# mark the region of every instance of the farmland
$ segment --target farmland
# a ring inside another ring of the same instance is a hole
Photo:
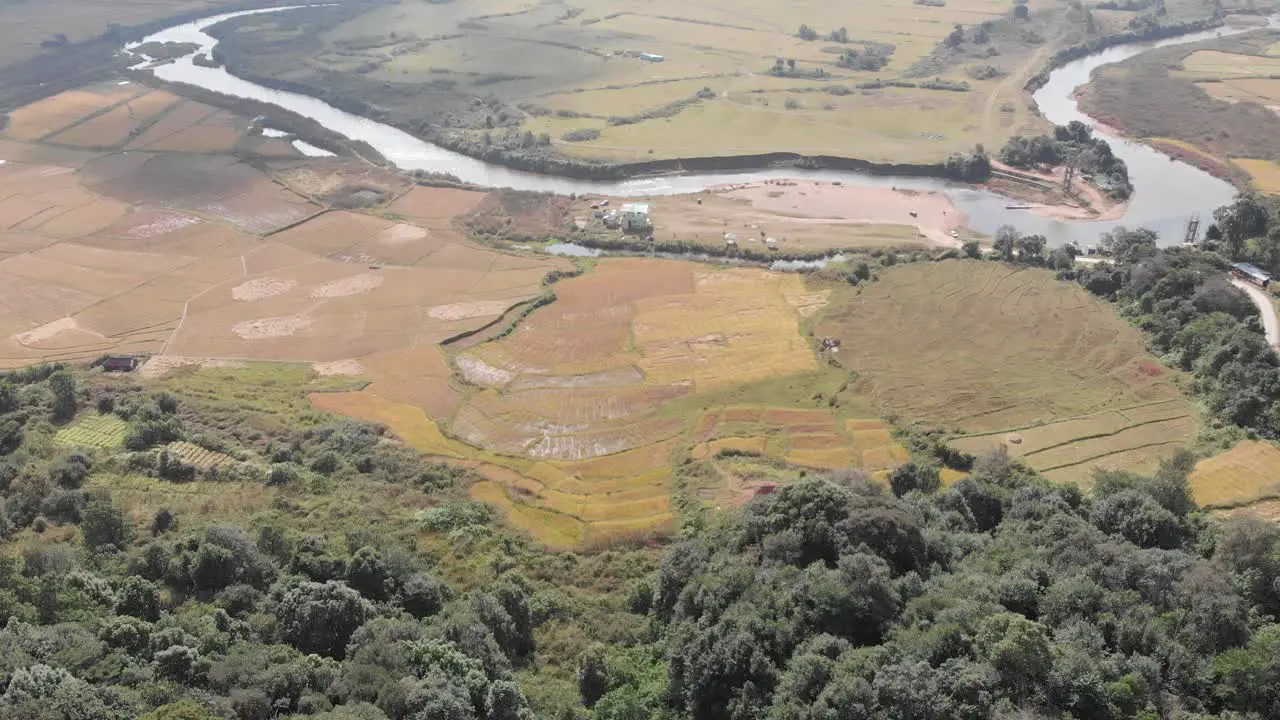
[[[1081,95],[1084,110],[1131,135],[1144,137],[1164,152],[1194,164],[1214,174],[1271,194],[1278,191],[1275,162],[1280,159],[1267,139],[1280,129],[1280,59],[1271,52],[1278,36],[1271,30],[1257,30],[1247,34],[1146,53],[1118,64],[1100,69]]]
[[[833,296],[830,307],[816,321],[817,334],[843,339],[839,362],[860,376],[855,388],[869,395],[885,413],[903,422],[955,429],[960,448],[977,453],[1002,444],[1054,478],[1086,480],[1092,466],[1111,465],[1149,469],[1159,457],[1193,437],[1198,425],[1192,406],[1181,395],[1174,374],[1145,352],[1141,336],[1108,306],[1074,285],[1057,282],[1049,272],[967,260],[894,267],[858,295]]]
[[[1110,30],[1105,20],[1084,28],[1058,4],[1031,0],[1027,16],[1016,20],[1009,4],[1000,0],[966,0],[935,4],[893,0],[867,9],[821,3],[714,3],[693,6],[667,1],[631,6],[594,2],[567,7],[554,2],[519,3],[508,0],[438,4],[405,1],[397,3],[317,9],[236,21],[219,30],[220,51],[235,72],[305,84],[342,103],[364,102],[385,109],[391,121],[469,152],[547,153],[579,161],[617,163],[698,156],[728,156],[780,151],[861,158],[878,162],[937,163],[953,151],[968,151],[979,142],[997,148],[1008,136],[1039,128],[1022,88],[1056,49]],[[1167,15],[1170,22],[1209,15],[1207,4],[1176,3]],[[493,97],[484,108],[471,104],[472,96]],[[641,51],[662,56],[662,62],[645,62]],[[532,150],[524,134],[541,143]]]
[[[1200,461],[1191,477],[1191,486],[1197,502],[1207,507],[1246,507],[1264,500],[1273,500],[1280,496],[1280,450],[1270,443],[1255,441],[1244,441],[1229,451]]]
[[[73,424],[59,430],[54,438],[54,442],[60,445],[71,447],[107,449],[117,448],[123,445],[128,425],[115,415],[106,414],[84,416]]]

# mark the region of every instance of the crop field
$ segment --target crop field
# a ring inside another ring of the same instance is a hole
[[[820,368],[800,329],[803,316],[820,308],[827,294],[805,288],[803,276],[648,259],[602,259],[587,273],[555,284],[556,301],[535,311],[505,337],[462,349],[451,356],[449,366],[420,346],[408,354],[364,357],[362,376],[374,381],[359,392],[313,394],[312,402],[319,408],[385,424],[422,452],[472,466],[487,479],[471,488],[473,497],[501,507],[510,519],[546,544],[559,547],[591,547],[668,532],[674,523],[672,465],[685,450],[696,458],[713,459],[723,449],[746,450],[816,469],[860,467],[879,477],[908,457],[880,421],[847,413],[863,411],[862,406],[807,408],[816,387],[824,388],[841,373]],[[775,399],[783,404],[740,404],[746,398]]]
[[[990,147],[1039,122],[1028,110],[1020,88],[1056,45],[1065,28],[1055,4],[1032,0],[1029,27],[1039,36],[1034,45],[1011,25],[967,47],[933,56],[957,24],[973,26],[1006,18],[1010,4],[1001,0],[953,0],[937,6],[894,0],[863,8],[815,1],[681,4],[675,0],[633,5],[591,1],[569,8],[557,2],[484,1],[459,5],[403,0],[325,26],[318,32],[319,50],[242,57],[258,71],[325,82],[356,96],[383,94],[392,112],[411,119],[419,98],[448,96],[449,101],[492,93],[525,113],[519,130],[550,134],[556,150],[567,155],[622,161],[788,150],[903,162],[937,161],[982,141]],[[237,45],[245,49],[293,42],[292,23],[265,17],[239,25]],[[883,81],[906,80],[917,84],[935,78],[968,84],[965,92],[884,86]],[[847,51],[884,55],[876,70],[841,61]],[[573,142],[559,138],[584,127],[600,131],[597,138]],[[456,129],[478,140],[485,128],[464,124]],[[802,23],[817,32],[811,40],[798,37]],[[641,52],[663,55],[663,62],[642,61]]]
[[[1270,443],[1259,441],[1245,441],[1228,451],[1203,460],[1198,463],[1191,477],[1191,485],[1194,497],[1200,505],[1208,507],[1239,507],[1248,506],[1261,500],[1280,498],[1280,450]]]
[[[1074,419],[993,433],[967,436],[951,441],[953,447],[975,455],[1003,446],[1011,456],[1019,457],[1051,479],[1088,485],[1095,467],[1118,467],[1141,472],[1154,471],[1163,456],[1192,437],[1198,427],[1194,407],[1185,398],[1110,410]]]
[[[171,455],[181,462],[192,465],[201,470],[207,470],[217,466],[235,462],[234,458],[221,452],[213,451],[189,442],[181,441],[172,443],[165,448]]]
[[[128,428],[127,423],[114,414],[93,414],[83,416],[72,424],[59,430],[54,437],[54,442],[62,446],[108,449],[122,447]]]
[[[967,260],[894,267],[860,293],[837,298],[817,322],[817,334],[843,340],[839,362],[861,376],[855,387],[871,396],[885,412],[931,427],[954,428],[969,435],[954,444],[976,454],[1001,443],[1053,478],[1085,480],[1093,467],[1110,465],[1144,469],[1193,436],[1198,426],[1194,410],[1181,395],[1169,371],[1146,353],[1140,334],[1106,305],[1075,285],[1054,280],[1052,273]]]
[[[906,449],[894,440],[888,428],[879,419],[851,419],[841,423],[834,412],[827,410],[806,410],[768,407],[731,406],[706,412],[696,424],[695,436],[707,439],[694,446],[692,453],[695,458],[713,457],[726,450],[752,453],[784,460],[791,464],[821,469],[862,469],[877,477],[909,459]]]
[[[818,319],[817,334],[843,340],[839,362],[862,375],[862,385],[883,407],[910,420],[982,433],[1064,419],[1111,409],[1182,397],[1169,374],[1145,351],[1141,336],[1107,305],[1074,284],[1056,281],[1051,272],[973,261],[955,260],[891,268],[859,294],[848,293]]]

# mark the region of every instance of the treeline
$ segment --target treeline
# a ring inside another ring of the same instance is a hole
[[[226,417],[193,414],[171,393],[153,394],[125,383],[85,388],[78,373],[58,366],[37,366],[0,378],[0,541],[23,538],[0,554],[0,714],[10,720],[200,720],[211,717],[250,720],[297,716],[352,719],[530,720],[533,715],[514,673],[531,662],[536,646],[533,629],[554,614],[523,574],[498,569],[496,581],[469,591],[451,589],[414,550],[416,532],[406,541],[390,529],[347,533],[344,541],[298,532],[287,514],[250,532],[235,525],[202,522],[161,508],[143,528],[93,479],[142,474],[164,475],[165,443],[179,437],[209,444],[218,425],[228,425],[258,441],[259,482],[319,493],[328,483],[367,481],[397,483],[446,499],[465,477],[464,471],[430,463],[384,437],[381,428],[350,422],[280,431],[268,437]],[[129,422],[125,451],[90,454],[61,447],[53,441],[55,430],[78,413],[118,414]],[[451,500],[421,513],[422,530],[480,537],[476,528],[495,522],[485,506]],[[215,438],[226,452],[240,452],[236,436]],[[189,467],[166,480],[181,483],[195,478]]]
[[[1150,347],[1165,363],[1191,373],[1196,378],[1191,388],[1222,421],[1273,439],[1280,438],[1280,360],[1267,342],[1259,322],[1258,311],[1245,294],[1230,284],[1226,275],[1227,261],[1216,253],[1194,248],[1157,248],[1153,231],[1119,228],[1104,236],[1102,246],[1113,254],[1116,264],[1101,264],[1085,270],[1067,273],[1094,294],[1116,301],[1120,311],[1145,332]]]
[[[977,459],[968,478],[941,490],[936,470],[908,464],[892,477],[893,493],[853,472],[810,477],[751,504],[741,515],[669,550],[644,603],[659,638],[648,646],[624,648],[597,647],[584,655],[578,678],[584,701],[601,720],[640,718],[803,720],[841,718],[910,720],[1008,718],[1191,718],[1273,718],[1279,708],[1280,592],[1271,580],[1280,568],[1280,530],[1257,519],[1220,524],[1197,511],[1186,482],[1195,459],[1176,455],[1150,477],[1119,471],[1099,472],[1092,493],[1046,481],[1001,453]]]
[[[1053,135],[1011,137],[1000,151],[999,158],[1001,162],[1012,167],[1027,168],[1052,167],[1067,164],[1072,165],[1082,173],[1092,176],[1095,184],[1113,198],[1122,200],[1129,197],[1133,190],[1125,162],[1113,154],[1109,144],[1104,140],[1094,137],[1092,129],[1080,121],[1071,121],[1068,125],[1055,127]]]

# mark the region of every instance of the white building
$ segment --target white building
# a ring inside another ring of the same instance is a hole
[[[619,213],[621,227],[626,232],[646,232],[652,229],[652,225],[648,203],[627,203],[622,206]]]

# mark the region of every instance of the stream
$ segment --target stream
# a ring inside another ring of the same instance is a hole
[[[1123,218],[1113,221],[1065,221],[1046,218],[1027,210],[1009,209],[1010,199],[985,189],[934,178],[869,174],[855,171],[779,168],[742,172],[679,174],[614,181],[586,180],[514,170],[441,148],[391,126],[340,110],[310,96],[263,87],[230,74],[225,68],[211,68],[193,64],[194,56],[211,51],[218,41],[203,30],[231,18],[296,9],[304,5],[220,14],[164,29],[124,48],[127,52],[147,42],[195,43],[200,49],[173,62],[150,68],[157,78],[197,86],[226,95],[272,104],[313,120],[346,138],[366,142],[399,168],[451,174],[465,182],[487,187],[507,187],[520,190],[636,197],[693,193],[723,184],[782,179],[804,179],[946,193],[967,217],[970,228],[989,234],[1006,223],[1026,234],[1043,234],[1055,245],[1073,241],[1082,247],[1096,242],[1099,234],[1117,225],[1146,227],[1158,232],[1164,245],[1180,244],[1187,221],[1197,213],[1208,222],[1214,209],[1231,201],[1236,192],[1230,184],[1141,144],[1097,128],[1096,123],[1079,110],[1074,94],[1097,67],[1119,62],[1150,49],[1194,42],[1244,32],[1257,27],[1223,27],[1152,42],[1120,45],[1067,64],[1053,71],[1033,98],[1044,117],[1058,126],[1078,119],[1095,128],[1095,134],[1110,143],[1114,154],[1126,162],[1135,191]]]

